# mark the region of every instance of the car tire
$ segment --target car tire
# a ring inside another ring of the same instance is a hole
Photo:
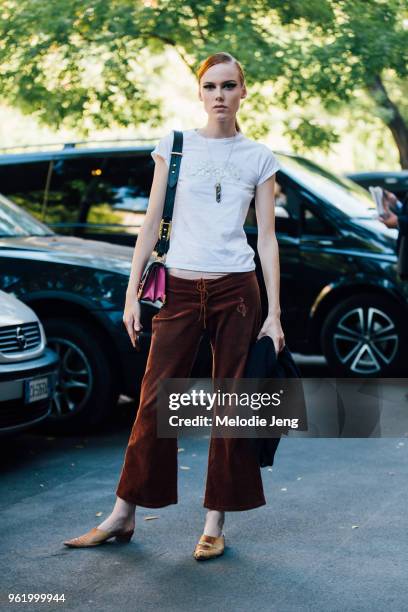
[[[80,319],[60,317],[62,318],[42,318],[48,346],[60,355],[59,377],[52,403],[52,412],[43,425],[47,430],[56,433],[84,433],[99,427],[108,417],[113,408],[117,405],[119,394],[117,387],[114,366],[107,352],[106,342],[97,328],[87,321],[85,322]]]
[[[398,374],[402,370],[404,345],[403,322],[403,316],[402,309],[391,299],[381,295],[361,294],[350,297],[339,304],[326,316],[320,335],[322,351],[332,372],[337,376],[346,377],[385,377]]]

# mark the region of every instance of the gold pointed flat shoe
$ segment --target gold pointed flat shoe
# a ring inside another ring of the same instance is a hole
[[[125,531],[121,530],[109,531],[105,531],[95,527],[85,534],[81,536],[63,542],[64,545],[75,548],[95,546],[101,544],[114,537],[115,537],[117,542],[126,543],[130,541],[135,530]]]
[[[218,537],[203,534],[200,539],[194,550],[193,555],[196,560],[205,560],[222,555],[224,553],[225,543],[225,538],[224,534]]]

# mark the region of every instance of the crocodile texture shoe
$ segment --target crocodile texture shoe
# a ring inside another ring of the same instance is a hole
[[[194,550],[193,555],[196,560],[205,560],[222,555],[224,553],[225,543],[225,538],[224,534],[218,537],[203,534],[200,539]]]

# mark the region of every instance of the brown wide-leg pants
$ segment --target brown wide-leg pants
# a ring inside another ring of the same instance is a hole
[[[158,380],[168,378],[189,378],[204,330],[208,330],[213,353],[213,378],[238,378],[243,377],[250,344],[255,341],[262,324],[262,314],[259,287],[255,271],[230,273],[215,279],[187,279],[167,274],[167,301],[152,320],[152,338],[145,372],[142,382],[139,408],[131,433],[116,493],[121,499],[145,507],[163,507],[178,502],[177,485],[178,456],[177,438],[161,438],[157,436],[156,397]],[[265,500],[259,463],[246,438],[210,438],[204,507],[222,511],[246,510],[264,505]]]

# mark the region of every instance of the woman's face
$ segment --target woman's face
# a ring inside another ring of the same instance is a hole
[[[240,106],[240,100],[246,97],[247,93],[245,85],[241,85],[237,66],[233,63],[220,63],[209,68],[201,77],[199,91],[199,98],[203,101],[205,110],[209,117],[209,121],[225,122],[235,120],[235,116]]]

